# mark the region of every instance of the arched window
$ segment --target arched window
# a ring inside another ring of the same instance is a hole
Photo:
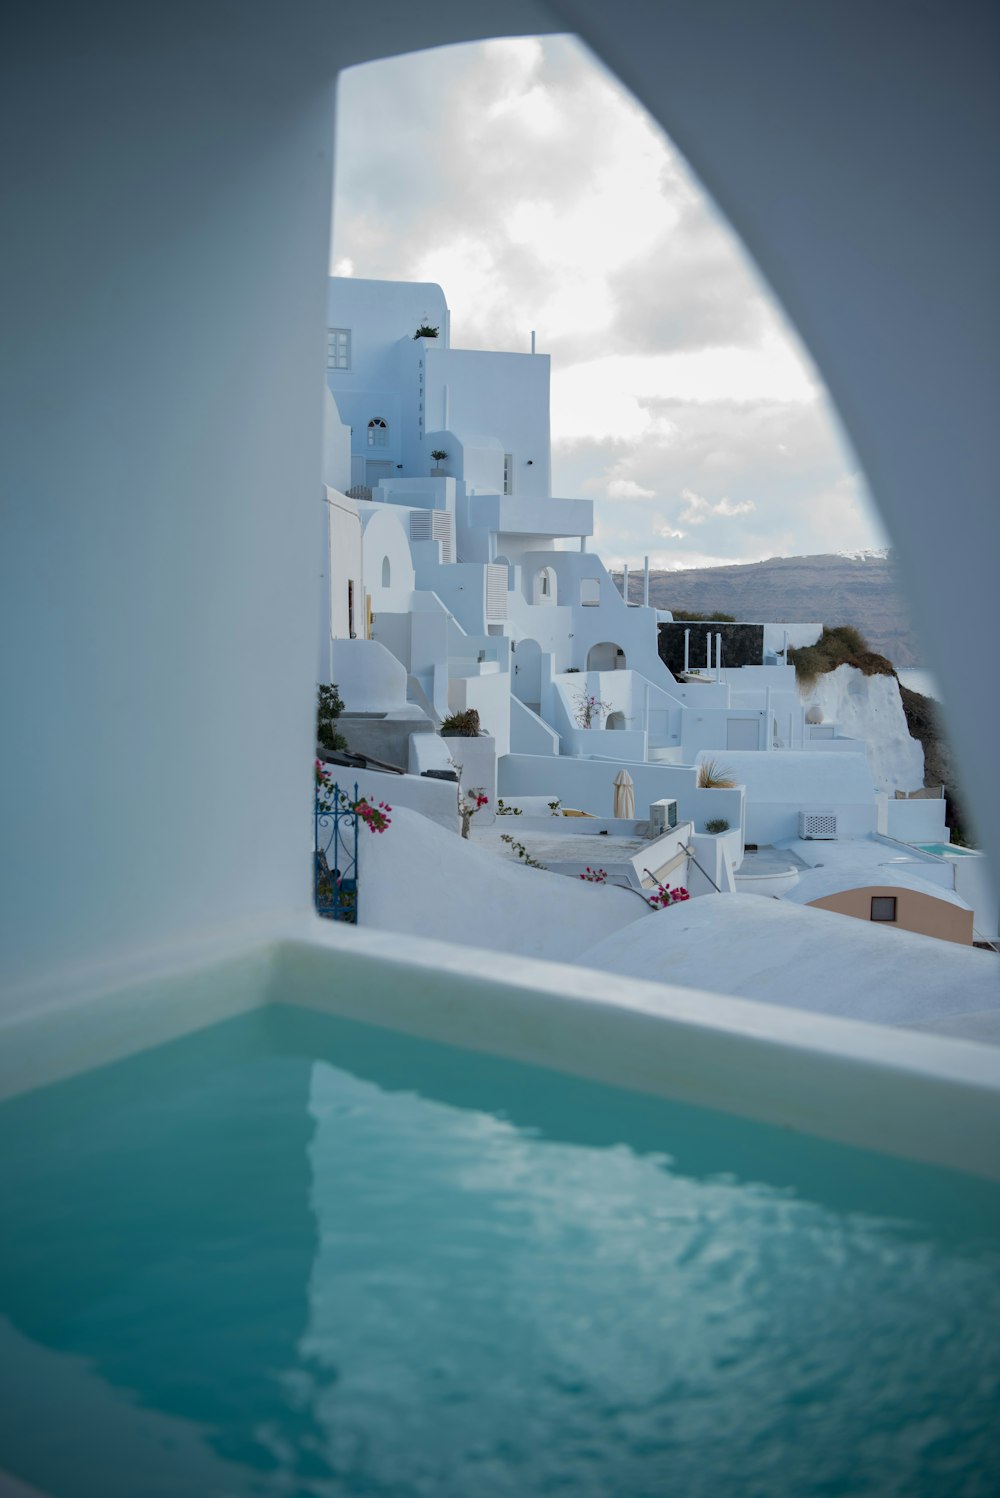
[[[368,424],[368,447],[388,447],[388,423],[382,418],[372,418]]]
[[[389,556],[385,555],[382,562],[381,577],[382,588],[389,588],[391,579],[391,568]]]
[[[555,570],[550,567],[543,567],[535,574],[532,603],[537,604],[555,604],[557,600],[557,580]]]

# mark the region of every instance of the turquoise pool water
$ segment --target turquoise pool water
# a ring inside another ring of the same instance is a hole
[[[242,1018],[0,1108],[0,1190],[7,1230],[0,1241],[0,1466],[60,1498],[327,1498],[350,1494],[406,1498],[665,1498],[995,1495],[1000,1474],[1000,1217],[997,1190],[976,1181],[287,1008]]]
[[[942,857],[954,857],[977,856],[975,851],[955,845],[940,843],[916,844],[921,850]]]

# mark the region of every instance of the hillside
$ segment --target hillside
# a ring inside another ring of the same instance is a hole
[[[861,630],[872,650],[887,656],[897,667],[922,665],[922,656],[911,626],[907,607],[894,578],[891,559],[880,555],[857,557],[818,555],[768,559],[759,563],[650,574],[650,603],[657,607],[705,612],[722,611],[744,621],[819,622],[832,626],[848,623]],[[629,600],[642,601],[642,573],[630,574]]]

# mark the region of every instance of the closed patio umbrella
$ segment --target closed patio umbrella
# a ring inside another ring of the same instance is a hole
[[[634,787],[632,777],[626,769],[621,769],[616,776],[614,783],[614,818],[633,819],[635,806]]]

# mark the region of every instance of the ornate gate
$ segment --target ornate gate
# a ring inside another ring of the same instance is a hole
[[[317,912],[325,918],[357,924],[358,915],[358,814],[337,783],[317,780],[314,804],[314,901]],[[353,806],[357,804],[359,797],[357,783],[354,788]]]

